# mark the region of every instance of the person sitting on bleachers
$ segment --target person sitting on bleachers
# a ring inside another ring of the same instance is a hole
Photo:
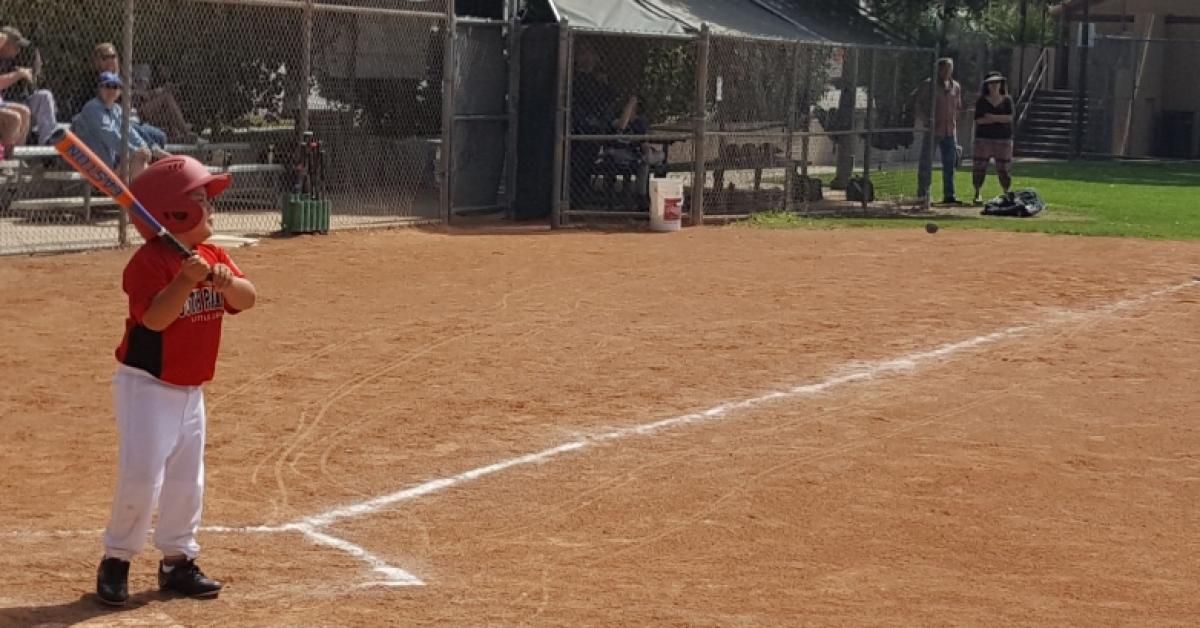
[[[156,144],[161,147],[165,146],[168,141],[168,133],[155,124],[151,123],[145,118],[148,114],[145,108],[146,99],[140,97],[136,83],[131,94],[133,105],[131,111],[132,123],[139,133],[152,144]],[[93,64],[99,73],[107,72],[120,76],[120,60],[114,44],[107,42],[97,44],[93,52]],[[156,107],[161,105],[156,105],[150,109],[157,111]],[[185,140],[185,136],[174,135]],[[182,119],[182,112],[177,113]],[[174,107],[178,112],[178,105]],[[170,102],[174,104],[173,97]]]
[[[24,144],[29,132],[31,115],[28,108],[21,104],[5,102],[0,97],[0,154],[0,158],[6,159],[12,156],[13,147]]]
[[[151,66],[147,64],[139,64],[134,66],[132,81],[133,101],[145,120],[150,121],[167,131],[168,136],[180,142],[191,143],[197,141],[197,135],[193,130],[193,125],[188,123],[176,98],[174,86],[169,81],[169,69],[165,66]],[[155,73],[159,74],[159,80],[156,85],[152,78]]]
[[[123,111],[118,101],[124,86],[119,76],[111,72],[103,72],[99,78],[98,95],[86,104],[72,122],[73,131],[102,159],[111,167],[116,168],[119,164],[123,147],[122,138]],[[130,179],[135,178],[143,171],[153,158],[169,156],[160,143],[148,140],[136,128],[130,127],[128,140]]]
[[[36,88],[39,62],[35,59],[30,67],[15,66],[16,59],[31,43],[19,30],[11,26],[0,27],[0,60],[13,64],[8,72],[0,74],[0,90],[7,90],[14,85],[25,82],[21,93],[14,95],[10,94],[12,102],[3,105],[6,110],[11,109],[23,118],[19,142],[9,142],[5,139],[5,144],[25,144],[30,131],[35,131],[37,143],[46,145],[57,128],[57,114],[55,97],[49,90]]]

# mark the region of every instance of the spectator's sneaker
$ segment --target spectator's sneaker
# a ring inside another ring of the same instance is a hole
[[[223,585],[219,582],[206,577],[192,559],[175,564],[170,571],[165,571],[166,563],[160,562],[158,573],[158,579],[160,590],[170,590],[185,596],[199,598],[216,597]]]
[[[128,585],[127,585],[130,562],[116,558],[105,557],[101,562],[97,572],[96,594],[102,603],[115,606],[123,606],[128,600]]]
[[[977,206],[983,204],[983,200],[981,196],[982,195],[976,194],[973,199],[972,204]]]
[[[957,198],[953,196],[948,196],[943,199],[943,204],[948,205],[957,205],[961,204]]]

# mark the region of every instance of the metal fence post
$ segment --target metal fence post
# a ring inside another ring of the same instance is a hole
[[[1018,45],[1020,46],[1019,57],[1019,68],[1017,76],[1018,80],[1024,81],[1025,77],[1024,73],[1027,42],[1026,43],[1028,10],[1028,0],[1020,0],[1019,18],[1020,22],[1018,40]]]
[[[938,63],[943,56],[948,45],[947,35],[949,23],[953,14],[953,8],[947,2],[942,9],[938,43],[935,49],[931,72],[932,76],[929,83],[929,92],[927,96],[928,115],[926,120],[929,142],[925,157],[928,161],[928,189],[924,190],[925,196],[922,209],[927,211],[931,209],[933,194],[933,172],[938,161],[939,149],[937,145],[936,112],[937,100],[937,91],[939,87],[940,75]]]
[[[711,42],[711,34],[708,24],[703,24],[697,41],[696,72],[694,135],[694,156],[692,190],[692,196],[689,214],[690,226],[699,226],[703,224],[704,214],[704,192],[706,177],[706,129],[707,91],[709,58]]]
[[[1040,22],[1041,26],[1039,36],[1038,44],[1039,50],[1044,50],[1047,44],[1046,35],[1047,16],[1049,8],[1049,4],[1050,0],[1041,0],[1042,9],[1041,7]]]
[[[785,127],[786,133],[784,159],[786,166],[784,182],[784,211],[792,212],[794,208],[795,170],[793,163],[794,137],[796,122],[796,112],[798,97],[798,76],[800,65],[800,54],[801,46],[798,41],[792,44],[791,69],[788,79],[788,90],[789,98],[786,115]]]
[[[136,0],[126,0],[124,9],[123,32],[123,43],[124,55],[122,61],[122,73],[127,84],[126,89],[122,90],[122,128],[121,132],[122,144],[120,176],[126,184],[130,183],[130,159],[129,140],[131,133],[132,93],[131,79],[132,75],[135,17],[135,8]],[[118,214],[118,246],[123,247],[128,245],[127,229],[128,219],[126,210],[120,210]]]
[[[510,31],[508,41],[509,52],[508,61],[509,79],[507,103],[508,107],[508,125],[504,180],[506,215],[510,219],[515,217],[514,203],[516,196],[519,131],[519,123],[521,43],[521,23],[516,11],[512,11],[509,22]]]
[[[440,192],[440,213],[444,225],[449,226],[452,215],[453,191],[453,167],[455,112],[456,33],[457,24],[455,0],[446,0],[445,25],[446,31],[444,40],[442,78],[442,130],[440,164],[442,171],[442,186]]]
[[[570,176],[567,149],[567,121],[570,111],[569,103],[570,53],[569,23],[565,18],[559,21],[558,59],[557,64],[557,105],[554,120],[555,127],[554,160],[552,172],[553,177],[550,227],[556,229],[563,226],[563,204],[568,201],[563,198],[569,194],[569,186],[564,186],[566,178]]]
[[[1091,42],[1090,2],[1083,2],[1083,19],[1081,23],[1080,40],[1079,71],[1074,110],[1073,157],[1079,158],[1083,152],[1084,129],[1088,92],[1088,72],[1089,54]]]
[[[808,169],[810,154],[810,137],[812,104],[810,101],[812,90],[814,68],[817,55],[812,48],[808,48],[803,56],[802,62],[805,68],[804,79],[804,90],[802,118],[800,169],[802,191],[801,206],[801,212],[807,214],[810,209],[811,184],[808,177]]]
[[[932,64],[932,76],[929,83],[929,94],[926,95],[928,111],[925,122],[928,138],[928,148],[925,157],[928,161],[928,187],[925,191],[925,196],[922,209],[928,211],[932,208],[933,188],[933,174],[940,150],[937,144],[936,114],[937,100],[937,91],[940,87],[940,70],[939,65],[943,50],[939,45]]]
[[[877,50],[871,49],[866,51],[869,55],[868,71],[869,79],[867,93],[865,131],[862,136],[863,144],[863,185],[862,206],[864,210],[868,207],[869,201],[874,195],[870,193],[871,187],[870,177],[871,149],[871,143],[873,131],[876,127],[873,120],[876,85],[876,74]]]
[[[830,190],[848,190],[849,181],[854,172],[856,135],[858,130],[858,118],[856,114],[857,94],[860,72],[860,50],[856,48],[841,46],[843,53],[842,74],[839,80],[841,86],[836,113],[833,119],[839,134],[834,142],[836,155],[836,169],[834,178],[830,183]]]
[[[312,42],[314,23],[314,13],[313,0],[305,0],[304,6],[302,10],[302,64],[300,81],[298,130],[301,135],[309,130],[309,94],[311,82],[312,66]]]

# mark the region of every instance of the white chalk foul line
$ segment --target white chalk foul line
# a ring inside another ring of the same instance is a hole
[[[281,532],[294,531],[293,527],[285,525],[275,526],[261,525],[257,526],[203,526],[198,531],[214,533],[228,533],[235,534],[239,533],[256,534],[277,533]]]
[[[437,492],[515,467],[542,462],[569,452],[579,451],[597,444],[649,434],[686,425],[723,419],[733,412],[754,407],[768,402],[813,396],[850,383],[869,380],[897,372],[912,370],[921,364],[949,356],[960,352],[1015,336],[1030,330],[1031,326],[1016,326],[986,335],[885,361],[852,368],[847,372],[816,383],[797,386],[787,390],[777,391],[746,399],[724,403],[705,410],[611,431],[474,469],[453,476],[433,480],[413,487],[358,503],[337,508],[303,519],[299,523],[315,527],[327,526],[339,520],[358,517],[380,511],[395,504]]]
[[[832,376],[820,382],[797,386],[788,390],[772,392],[755,397],[721,404],[706,410],[607,432],[470,470],[453,476],[437,479],[389,494],[361,502],[336,508],[301,520],[297,523],[318,528],[327,526],[339,520],[353,518],[377,512],[396,504],[434,493],[515,467],[539,463],[570,452],[580,451],[596,444],[649,434],[685,425],[723,419],[731,413],[773,401],[813,396],[844,385],[913,370],[924,363],[933,362],[967,350],[994,343],[1041,328],[1090,317],[1107,315],[1142,305],[1153,299],[1200,284],[1200,278],[1192,281],[1160,289],[1144,295],[1114,302],[1089,310],[1067,310],[1036,324],[1009,327],[989,334],[884,361],[849,367],[840,375]]]
[[[368,564],[374,571],[382,576],[384,580],[366,583],[366,586],[424,586],[424,582],[407,571],[391,566],[362,547],[340,538],[322,532],[311,526],[295,525],[293,527],[315,543],[337,549]]]
[[[12,530],[0,532],[0,538],[34,539],[39,538],[66,538],[84,536],[98,536],[104,533],[105,529],[77,529],[75,530]],[[203,526],[199,528],[199,532],[220,533],[273,533],[291,531],[295,529],[287,526],[261,526],[241,526],[237,527],[225,526]]]
[[[1009,327],[993,333],[884,361],[850,366],[839,375],[832,376],[820,382],[797,386],[787,390],[770,392],[759,396],[720,404],[706,410],[607,432],[428,482],[393,493],[335,509],[291,523],[275,526],[205,526],[200,530],[215,533],[273,533],[298,532],[315,543],[339,550],[366,563],[385,579],[367,583],[363,586],[422,586],[424,582],[407,571],[391,566],[362,547],[319,530],[337,521],[374,513],[396,504],[434,493],[515,467],[537,463],[598,444],[657,432],[686,425],[723,419],[731,413],[773,401],[813,396],[844,385],[914,370],[920,366],[958,353],[1018,336],[1037,329],[1115,313],[1140,306],[1156,298],[1200,284],[1199,275],[1189,282],[1157,290],[1142,296],[1118,301],[1089,310],[1066,310],[1053,313],[1039,324]],[[101,534],[104,530],[61,530],[57,531],[2,531],[0,538],[30,538],[63,537]]]
[[[247,526],[243,527],[211,526],[202,527],[201,531],[216,533],[258,533],[263,534],[293,532],[298,532],[315,543],[336,549],[364,562],[384,579],[368,582],[363,586],[424,586],[424,582],[407,571],[390,565],[365,549],[344,539],[322,532],[313,526],[301,523],[292,523],[278,526]]]
[[[322,532],[309,525],[292,523],[278,526],[201,526],[200,532],[220,534],[271,534],[295,532],[303,535],[315,543],[336,549],[364,562],[383,578],[381,580],[369,582],[363,586],[423,586],[424,582],[407,571],[391,566],[363,548],[343,539]],[[102,529],[86,530],[14,530],[0,532],[0,538],[34,539],[51,538],[68,538],[86,536],[99,536],[106,532]]]

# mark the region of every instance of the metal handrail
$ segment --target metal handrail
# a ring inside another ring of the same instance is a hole
[[[1049,48],[1044,46],[1031,71],[1021,91],[1018,101],[1024,100],[1028,94],[1032,98],[1031,89],[1036,89],[1036,86],[1044,75],[1048,65],[1048,60]]]
[[[1037,60],[1017,100],[1016,105],[1019,113],[1013,130],[1020,130],[1030,111],[1035,97],[1042,84],[1048,69],[1048,62],[1049,48],[1043,47],[1042,51]]]

